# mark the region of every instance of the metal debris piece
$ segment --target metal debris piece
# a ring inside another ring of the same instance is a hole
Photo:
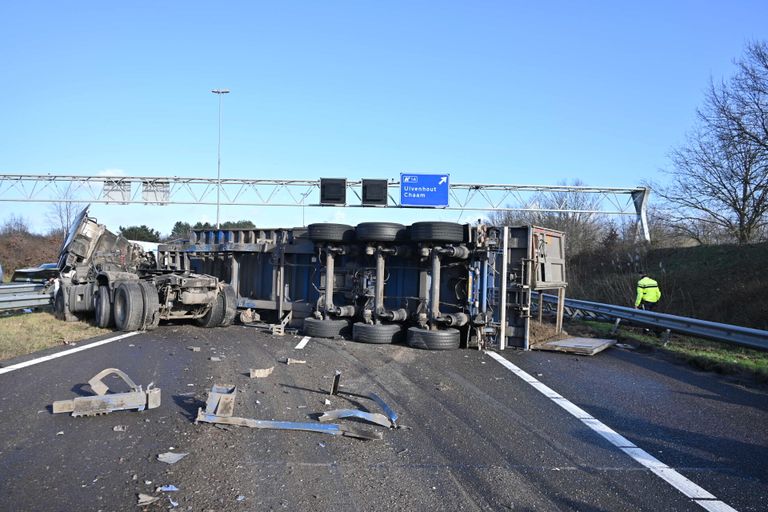
[[[293,430],[315,432],[338,436],[350,437],[369,440],[382,439],[381,433],[355,429],[346,427],[336,424],[321,424],[315,423],[250,419],[232,416],[237,387],[231,386],[214,385],[208,397],[205,410],[199,408],[195,422],[205,422],[209,423],[239,426],[262,429]]]
[[[188,455],[188,453],[181,453],[168,452],[157,455],[157,460],[169,464],[174,464],[176,463]]]
[[[273,324],[269,326],[273,335],[279,336],[283,336],[285,333],[285,328],[290,322],[292,318],[292,311],[289,311],[283,318],[279,324]]]
[[[231,385],[213,385],[207,399],[205,413],[211,415],[223,417],[229,417],[233,415],[234,405],[234,401],[236,394],[236,387]]]
[[[384,401],[384,400],[374,393],[369,393],[368,397],[379,405],[386,415],[391,423],[392,428],[397,428],[397,424],[398,416]]]
[[[155,492],[176,492],[180,490],[175,486],[173,485],[163,485],[165,486],[160,486],[155,489]]]
[[[194,346],[188,346],[187,349],[192,351],[193,352],[200,352],[200,347]]]
[[[279,363],[280,362],[290,365],[291,364],[306,364],[305,360],[294,359],[289,357],[283,357],[279,359]]]
[[[120,370],[115,368],[107,368],[96,375],[88,382],[91,388],[96,394],[95,396],[77,397],[71,400],[61,400],[53,403],[53,413],[60,413],[71,412],[73,417],[98,415],[120,410],[136,409],[140,411],[159,407],[161,399],[160,388],[153,388],[153,382],[148,385],[146,391],[134,383],[130,377]],[[107,394],[109,388],[101,379],[113,373],[121,378],[132,390],[128,392]]]
[[[323,413],[318,419],[323,422],[345,418],[354,417],[385,427],[389,428],[392,426],[389,418],[379,413],[372,413],[356,409],[338,409]]]
[[[113,431],[118,432],[124,432],[127,430],[127,426],[123,425],[117,425],[113,427]]]
[[[331,389],[329,393],[331,395],[337,395],[339,387],[341,375],[341,372],[338,370],[336,370],[334,375]]]
[[[250,369],[250,378],[264,378],[270,376],[274,369],[274,366],[268,368],[262,369]]]
[[[138,493],[138,499],[137,506],[147,506],[159,500],[161,498],[141,493]]]

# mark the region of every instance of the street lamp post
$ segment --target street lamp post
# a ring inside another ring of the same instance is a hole
[[[218,111],[218,135],[217,158],[217,188],[216,229],[220,228],[219,216],[220,210],[220,179],[221,157],[221,132],[222,112],[221,108],[222,104],[222,95],[231,92],[227,89],[213,89],[211,92],[218,95],[219,100]]]

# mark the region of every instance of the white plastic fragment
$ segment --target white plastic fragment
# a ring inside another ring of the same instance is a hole
[[[124,432],[127,430],[127,426],[125,425],[115,425],[112,430],[116,432]]]
[[[217,362],[221,361],[221,358],[216,356],[209,357],[210,361]]]
[[[193,352],[200,352],[200,347],[194,346],[188,346],[187,349],[191,350]]]
[[[161,498],[145,494],[139,493],[138,495],[138,499],[137,506],[146,506],[151,504],[159,500]]]
[[[155,492],[176,492],[180,490],[175,486],[173,485],[165,485],[163,486],[158,486],[155,490]]]
[[[270,376],[274,369],[274,366],[262,369],[250,369],[250,378],[264,378]]]
[[[279,361],[288,365],[293,364],[306,364],[306,360],[301,360],[288,357],[283,357],[279,359]]]
[[[182,459],[188,455],[188,453],[178,453],[166,452],[157,456],[158,461],[163,462],[169,464],[174,464]]]

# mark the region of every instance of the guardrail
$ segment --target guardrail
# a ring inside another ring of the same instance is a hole
[[[20,285],[14,285],[0,286],[0,311],[10,311],[35,307],[47,306],[51,304],[53,295],[52,290],[44,293],[44,286],[39,284],[22,284]]]
[[[44,289],[45,285],[41,283],[13,283],[5,285],[0,285],[0,296],[5,295],[11,294],[28,293],[40,292]]]
[[[642,310],[626,307],[572,299],[566,299],[564,305],[565,313],[572,317],[577,317],[580,313],[584,318],[603,319],[619,319],[649,327],[668,329],[673,332],[688,334],[693,336],[715,340],[768,351],[768,331],[738,326],[707,321],[698,319]],[[555,295],[543,294],[543,299],[546,304],[558,303]],[[536,301],[532,301],[532,305],[536,305]]]

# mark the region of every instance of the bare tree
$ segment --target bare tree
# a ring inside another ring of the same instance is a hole
[[[765,235],[768,213],[768,46],[764,43],[753,43],[748,46],[745,57],[737,62],[738,68],[736,75],[728,81],[710,85],[704,106],[698,112],[699,124],[689,136],[686,143],[671,153],[673,169],[667,172],[673,177],[671,185],[657,189],[658,194],[678,208],[671,212],[670,222],[696,239],[705,241],[701,234],[718,235],[724,232],[735,242],[744,244],[756,241]]]
[[[81,204],[70,202],[73,198],[71,192],[67,190],[61,193],[59,198],[61,202],[52,203],[48,208],[46,215],[50,228],[51,234],[57,234],[66,235],[75,219],[76,216],[82,208]]]
[[[600,198],[583,193],[567,192],[553,192],[536,194],[526,205],[519,205],[522,211],[512,211],[494,212],[491,216],[491,221],[498,224],[515,225],[532,224],[565,232],[569,255],[573,255],[596,248],[604,236],[606,222],[601,214],[585,212],[600,210]],[[581,180],[575,179],[572,186],[585,186]],[[552,210],[572,210],[570,211],[550,211]],[[568,185],[564,181],[559,185]]]

